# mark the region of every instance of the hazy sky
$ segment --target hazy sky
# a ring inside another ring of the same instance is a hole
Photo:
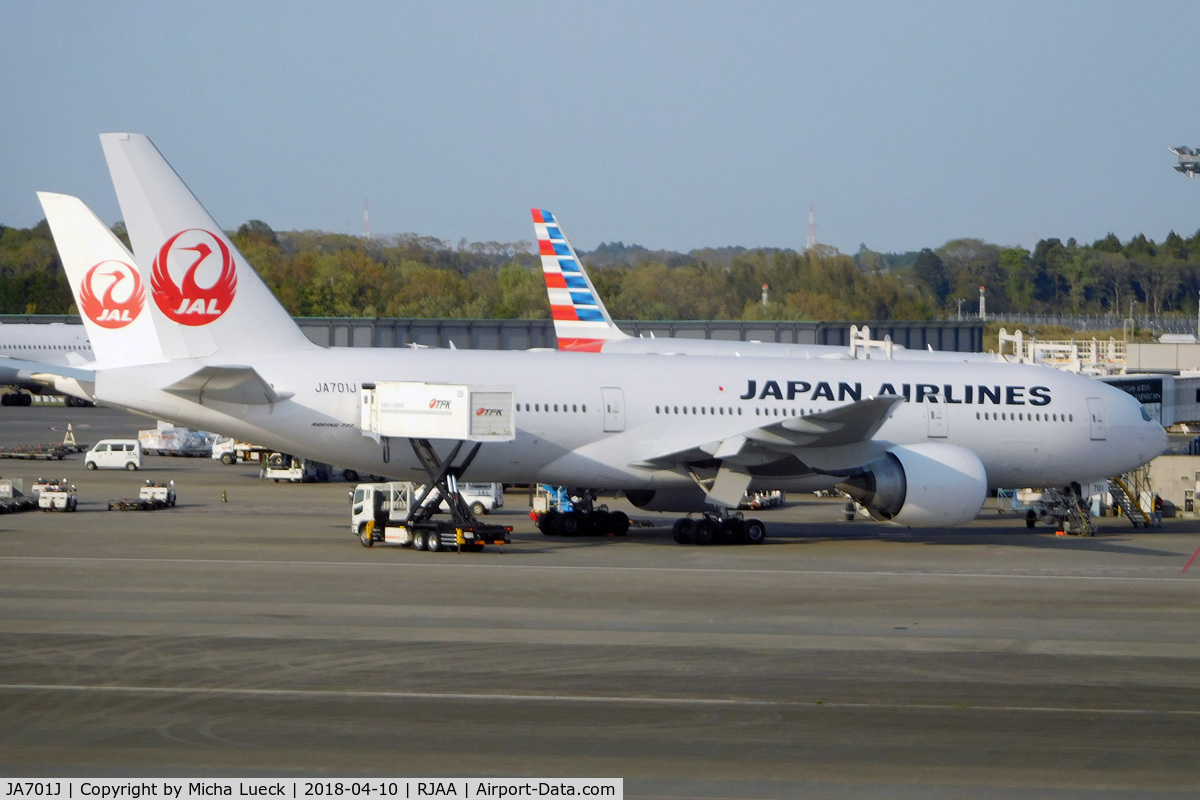
[[[36,189],[78,194],[110,224],[120,218],[96,134],[107,130],[147,133],[223,227],[261,218],[275,228],[361,233],[365,198],[375,234],[414,232],[456,242],[533,239],[529,207],[550,208],[578,248],[615,240],[678,251],[712,245],[804,247],[810,201],[816,208],[818,241],[853,253],[861,243],[883,252],[919,249],[962,236],[1027,247],[1043,236],[1093,241],[1111,231],[1124,240],[1140,232],[1160,241],[1170,229],[1188,236],[1200,228],[1200,184],[1175,173],[1168,145],[1200,145],[1200,57],[1194,4],[1179,2],[877,2],[538,2],[5,2],[0,31],[0,223],[27,228],[42,217]]]

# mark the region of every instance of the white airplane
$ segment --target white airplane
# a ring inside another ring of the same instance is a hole
[[[804,358],[880,358],[931,361],[970,361],[997,362],[1003,360],[988,354],[907,349],[902,346],[875,342],[865,346],[852,345],[848,348],[842,346],[666,337],[634,337],[622,331],[614,322],[557,219],[549,210],[531,209],[543,272],[555,327],[558,348],[562,350],[613,353],[656,353]]]
[[[84,329],[78,325],[59,323],[42,324],[20,323],[0,324],[0,386],[8,386],[14,390],[0,396],[0,406],[27,406],[31,404],[33,394],[42,394],[49,391],[46,381],[35,378],[49,369],[81,366],[93,360],[92,348]],[[86,397],[77,392],[67,394],[66,403],[72,406],[88,404]]]
[[[393,478],[426,480],[428,465],[396,439],[416,441],[445,414],[483,423],[495,436],[471,455],[469,480],[531,482],[620,490],[643,509],[707,512],[697,526],[761,542],[762,523],[740,522],[727,513],[749,488],[798,490],[837,483],[879,517],[904,525],[958,525],[976,516],[990,487],[1060,485],[1118,475],[1150,460],[1166,448],[1166,434],[1130,395],[1088,378],[1031,365],[650,355],[596,355],[564,352],[324,349],[308,340],[145,135],[104,133],[101,138],[134,251],[130,270],[151,271],[149,298],[121,327],[104,327],[87,317],[98,360],[93,391],[100,400],[157,417]],[[95,264],[120,256],[114,235],[76,198],[41,192],[41,200],[74,292]],[[418,381],[429,403],[418,408],[374,405],[380,386],[410,387]],[[382,434],[373,415],[404,413],[404,429]],[[458,443],[433,437],[439,456]]]

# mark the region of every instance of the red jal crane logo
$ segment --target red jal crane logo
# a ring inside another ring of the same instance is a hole
[[[234,297],[237,283],[236,267],[230,249],[221,237],[203,229],[193,228],[180,231],[165,242],[155,258],[152,276],[152,293],[157,306],[169,318],[184,325],[199,326],[213,322],[225,313]],[[171,274],[183,271],[182,281],[177,284]]]
[[[145,294],[139,271],[128,263],[115,260],[107,260],[94,265],[87,273],[80,288],[79,307],[85,316],[100,327],[111,329],[123,328],[137,318],[144,304]],[[94,282],[96,278],[111,279],[99,297]]]

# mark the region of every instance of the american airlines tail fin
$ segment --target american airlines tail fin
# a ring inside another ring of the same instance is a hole
[[[148,308],[145,282],[132,254],[98,217],[77,197],[40,191],[38,195],[89,338],[97,363],[107,367],[163,361],[163,356],[155,326]]]
[[[138,266],[149,272],[150,282],[147,303],[157,326],[165,358],[227,357],[260,352],[281,352],[315,348],[146,135],[126,133],[108,133],[100,138]]]
[[[538,242],[544,276],[551,306],[558,346],[560,350],[600,351],[606,341],[631,338],[617,327],[600,299],[575,252],[552,213],[541,209],[532,209],[535,232]]]

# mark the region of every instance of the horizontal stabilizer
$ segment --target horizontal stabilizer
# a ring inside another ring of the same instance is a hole
[[[292,396],[293,392],[278,392],[251,367],[231,365],[227,366],[206,366],[164,388],[168,393],[203,404],[210,401],[247,405],[262,405],[276,403]]]
[[[52,375],[90,382],[95,380],[94,370],[88,368],[46,363],[7,356],[0,356],[0,370],[6,378],[13,380],[32,380],[46,383],[50,386],[50,379],[42,376]]]

